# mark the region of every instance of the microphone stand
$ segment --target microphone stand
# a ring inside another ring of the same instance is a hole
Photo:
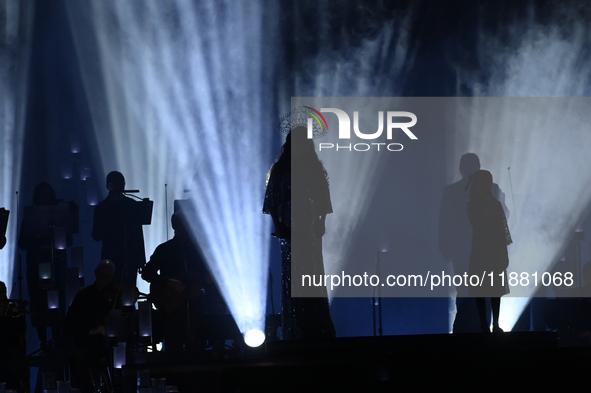
[[[273,294],[273,277],[272,272],[270,266],[268,270],[269,272],[269,286],[268,284],[269,292],[269,297],[271,304],[272,311],[272,315],[275,315],[274,301]]]
[[[18,277],[17,275],[18,284],[19,300],[23,300],[22,289],[22,282],[23,278],[22,273],[22,254],[19,250],[18,255],[19,260],[18,263]],[[17,217],[16,217],[17,229],[18,231],[18,222],[19,222],[18,218],[20,206],[19,199],[19,194],[17,190],[16,193],[16,202],[17,206],[16,213]]]
[[[376,288],[374,287],[372,300],[373,322],[373,335],[376,336],[379,334],[379,336],[383,336],[382,314],[381,293],[381,289],[379,285],[377,288],[378,293],[377,298],[375,294]],[[381,251],[378,251],[377,253],[375,273],[380,278]],[[378,314],[376,317],[376,305],[378,309]],[[377,327],[377,332],[375,331]]]
[[[169,233],[169,227],[168,222],[169,224],[168,213],[168,199],[167,184],[165,184],[165,220],[164,220],[166,228],[166,236],[167,240],[170,240]]]

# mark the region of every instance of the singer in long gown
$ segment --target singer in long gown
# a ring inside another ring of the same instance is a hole
[[[324,274],[324,266],[322,252],[322,237],[325,232],[325,216],[332,212],[327,173],[316,155],[312,142],[305,137],[307,130],[303,127],[298,127],[290,132],[282,149],[282,154],[269,172],[263,212],[272,216],[275,226],[274,236],[280,240],[282,260],[282,339],[331,338],[337,336],[331,317],[326,286],[307,288],[303,291],[299,282],[291,282],[305,274],[317,277]],[[292,157],[292,138],[295,140]]]

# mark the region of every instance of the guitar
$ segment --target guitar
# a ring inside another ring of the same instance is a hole
[[[194,271],[190,271],[181,275],[174,277],[170,277],[164,280],[152,282],[150,285],[150,297],[154,305],[160,310],[167,314],[174,312],[186,301],[196,299],[201,296],[203,287],[200,278]]]

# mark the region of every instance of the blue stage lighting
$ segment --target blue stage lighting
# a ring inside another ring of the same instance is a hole
[[[266,305],[270,220],[262,214],[265,177],[276,151],[269,136],[278,131],[272,98],[275,94],[272,73],[267,72],[273,59],[264,52],[275,47],[275,38],[266,31],[276,29],[276,19],[264,16],[274,14],[273,5],[262,2],[176,1],[125,2],[112,0],[87,3],[67,2],[67,7],[93,119],[95,134],[105,173],[114,170],[122,171],[129,187],[140,189],[141,196],[155,200],[152,225],[144,228],[146,252],[148,259],[157,245],[167,240],[166,234],[173,208],[174,199],[188,199],[192,208],[188,221],[229,309],[242,332],[264,328]],[[141,282],[140,291],[146,291],[148,286]]]
[[[459,121],[471,124],[472,129],[467,138],[456,138],[455,154],[449,155],[450,171],[457,167],[457,155],[470,151],[480,155],[482,167],[491,171],[507,197],[506,204],[512,212],[508,222],[515,243],[510,246],[510,271],[537,271],[540,275],[549,270],[559,258],[579,222],[583,219],[591,199],[588,150],[591,145],[583,102],[551,98],[537,101],[539,108],[526,112],[514,103],[527,101],[506,101],[505,105],[493,114],[486,116],[486,121],[472,121],[481,115],[475,107],[471,116],[460,116]],[[552,11],[554,16],[542,24],[529,17],[509,24],[504,28],[520,39],[508,46],[501,43],[499,38],[483,31],[479,36],[478,51],[482,74],[467,73],[458,68],[458,85],[469,86],[477,95],[499,97],[565,97],[590,96],[589,84],[580,82],[589,80],[591,69],[587,61],[581,61],[590,42],[587,25],[581,11],[563,4]],[[522,298],[503,298],[501,306],[500,326],[506,331],[512,328],[537,288],[531,286],[521,289]],[[479,82],[484,74],[488,84]],[[510,179],[513,187],[514,205],[512,200]]]
[[[7,230],[7,244],[0,252],[0,280],[6,283],[9,296],[12,291],[13,267],[17,250],[16,232],[18,215],[17,209],[18,205],[16,193],[20,186],[21,164],[22,157],[24,129],[24,119],[27,98],[26,94],[30,52],[30,41],[34,3],[15,0],[6,0],[0,3],[0,15],[2,15],[2,49],[0,53],[0,121],[0,148],[1,152],[0,167],[0,207],[4,207],[11,212]]]

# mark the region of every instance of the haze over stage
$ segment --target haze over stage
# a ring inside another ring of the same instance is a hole
[[[267,172],[279,154],[285,135],[279,131],[279,118],[292,109],[292,98],[451,97],[445,128],[431,116],[417,116],[417,141],[395,132],[392,142],[405,146],[399,151],[374,151],[390,155],[385,163],[373,158],[342,161],[347,149],[336,150],[336,114],[324,112],[330,131],[322,142],[335,144],[320,157],[327,170],[335,211],[327,216],[324,255],[327,274],[339,274],[354,262],[373,273],[378,252],[384,251],[382,266],[407,275],[419,264],[438,272],[450,273],[451,265],[442,260],[437,243],[437,224],[443,187],[460,179],[459,158],[474,151],[505,194],[514,244],[509,246],[511,271],[554,275],[556,270],[577,272],[591,257],[588,237],[591,190],[587,98],[591,94],[590,12],[587,1],[380,2],[360,0],[335,3],[329,0],[292,2],[221,0],[120,1],[4,0],[0,6],[0,206],[10,210],[5,246],[0,252],[0,281],[6,282],[11,299],[27,291],[24,257],[18,250],[19,225],[36,183],[49,181],[63,200],[75,201],[80,208],[80,232],[74,236],[74,247],[84,247],[85,275],[88,281],[100,256],[100,246],[89,238],[93,208],[106,195],[105,174],[119,169],[140,198],[154,200],[151,226],[144,226],[147,257],[174,233],[169,225],[175,199],[189,201],[192,229],[241,333],[263,328],[267,314],[280,312],[280,252],[270,219],[261,213]],[[456,312],[445,291],[432,298],[382,298],[383,334],[405,336],[384,345],[394,348],[435,346],[442,365],[458,354],[448,347],[464,345],[467,338],[407,336],[448,333]],[[537,291],[531,285],[512,291],[522,298],[503,298],[500,323],[505,330],[547,330],[551,325],[545,320],[543,298],[558,295],[552,284]],[[372,335],[372,301],[367,298],[333,296],[330,310],[340,339]],[[566,371],[568,355],[578,359],[584,350],[551,347],[544,337],[538,349],[491,349],[486,342],[473,343],[478,358],[500,372],[486,354],[510,354],[508,362],[522,355],[533,362],[550,357],[561,360],[553,365]],[[363,360],[372,356],[373,340],[336,340],[322,366],[329,374],[340,366],[354,374],[341,348],[350,348]],[[359,120],[364,133],[376,132],[378,121],[376,108],[359,108]],[[294,363],[315,362],[273,342],[268,349],[276,348]],[[252,367],[273,382],[272,369],[290,378],[287,366],[265,369],[259,362]],[[434,369],[438,366],[410,349],[403,354]],[[250,359],[228,366],[244,379]],[[509,335],[510,347],[530,341],[529,335]],[[378,352],[380,359],[413,374],[390,355]],[[38,349],[36,337],[28,337],[29,353]],[[413,111],[395,106],[386,111]],[[540,377],[552,370],[540,366]],[[494,108],[481,104],[496,101]],[[579,275],[576,286],[585,284]],[[320,111],[313,103],[302,103]]]

